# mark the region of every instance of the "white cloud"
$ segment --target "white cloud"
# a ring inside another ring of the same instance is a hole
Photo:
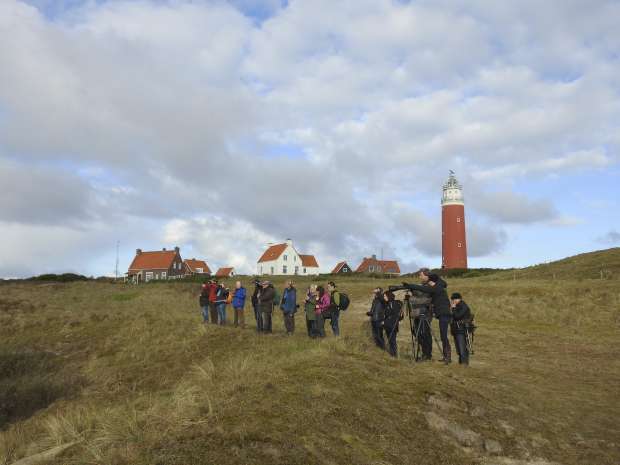
[[[503,224],[543,224],[557,228],[577,216],[533,195],[512,195],[509,187],[517,181],[534,184],[554,174],[598,170],[618,165],[620,103],[616,82],[620,66],[613,56],[620,47],[618,3],[534,2],[516,5],[478,0],[463,6],[444,1],[404,3],[385,0],[295,0],[284,6],[279,0],[191,1],[31,1],[42,10],[15,0],[0,2],[0,41],[17,46],[0,48],[0,178],[4,180],[0,219],[26,229],[33,244],[46,244],[45,225],[71,224],[77,230],[90,230],[98,224],[133,225],[138,232],[168,226],[149,235],[149,240],[177,240],[214,261],[250,269],[260,243],[292,236],[304,250],[317,251],[322,266],[343,258],[354,261],[381,248],[411,264],[439,255],[440,240],[437,196],[448,167],[462,172],[473,211],[486,216],[488,224],[473,216],[469,223],[471,256],[492,254],[507,244]],[[304,154],[290,157],[271,155],[272,144]],[[395,209],[397,204],[416,205],[416,209]],[[67,244],[81,242],[68,233]],[[493,182],[503,182],[499,195]]]

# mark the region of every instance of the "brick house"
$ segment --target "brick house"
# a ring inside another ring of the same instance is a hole
[[[153,280],[158,280],[177,279],[184,276],[184,269],[179,247],[175,247],[172,251],[164,248],[160,251],[143,251],[137,248],[135,257],[129,267],[127,274],[127,279],[135,283],[146,282]]]
[[[225,267],[218,269],[218,270],[215,275],[216,277],[221,278],[229,278],[235,276],[234,268],[232,267]]]
[[[337,264],[331,272],[331,274],[348,274],[352,273],[352,270],[348,264],[344,261],[342,261]]]
[[[374,254],[370,257],[365,257],[360,264],[356,270],[356,273],[379,273],[396,275],[400,275],[401,271],[397,261],[393,260],[378,260]]]
[[[184,273],[186,276],[201,275],[210,275],[211,271],[206,261],[196,259],[192,258],[183,260],[184,269]]]

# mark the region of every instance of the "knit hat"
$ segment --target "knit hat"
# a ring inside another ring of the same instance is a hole
[[[428,275],[429,282],[430,281],[437,283],[439,280],[440,279],[438,275],[434,273],[432,273]]]
[[[451,299],[462,299],[462,297],[460,293],[456,292],[451,295]]]

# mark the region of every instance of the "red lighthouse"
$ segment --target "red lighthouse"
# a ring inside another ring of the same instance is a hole
[[[449,269],[467,269],[467,264],[466,233],[465,228],[464,203],[462,188],[451,170],[449,178],[443,186],[442,205],[442,268]]]

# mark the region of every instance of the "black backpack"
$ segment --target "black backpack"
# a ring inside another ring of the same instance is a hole
[[[342,311],[346,311],[348,308],[350,304],[350,300],[347,294],[340,292],[340,302],[339,309]]]

